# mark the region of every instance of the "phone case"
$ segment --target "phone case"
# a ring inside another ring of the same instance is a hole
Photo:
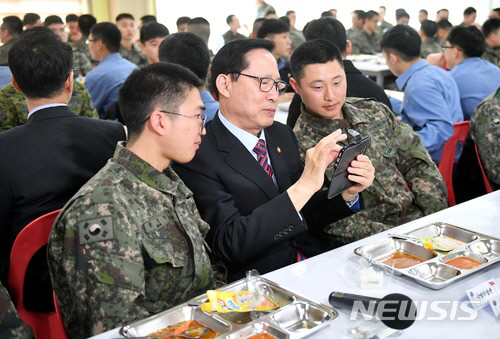
[[[347,169],[352,161],[360,154],[364,153],[371,143],[371,136],[365,136],[359,141],[343,147],[334,163],[334,174],[330,184],[328,195],[328,199],[331,199],[355,184],[348,179],[348,173]]]

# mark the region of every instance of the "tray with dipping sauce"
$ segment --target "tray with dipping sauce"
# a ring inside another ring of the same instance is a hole
[[[326,327],[338,317],[338,313],[332,307],[317,303],[283,288],[279,285],[262,277],[258,277],[250,281],[262,291],[268,291],[265,296],[272,295],[274,303],[278,305],[276,309],[265,311],[239,312],[220,313],[215,311],[211,312],[205,312],[201,310],[201,304],[208,301],[206,295],[199,296],[185,303],[145,319],[137,321],[120,329],[120,334],[127,338],[142,337],[172,334],[185,334],[173,338],[189,338],[191,329],[195,335],[197,331],[202,334],[201,339],[223,338],[234,339],[252,338],[257,339],[295,339],[307,337]],[[247,279],[243,279],[218,289],[223,292],[241,292],[247,290]]]
[[[393,235],[392,237],[376,243],[363,246],[355,249],[355,254],[365,257],[376,265],[382,267],[396,275],[403,275],[411,278],[420,284],[433,289],[441,289],[484,268],[494,264],[500,261],[500,239],[445,223],[437,222],[400,235]],[[446,250],[436,250],[445,248]]]

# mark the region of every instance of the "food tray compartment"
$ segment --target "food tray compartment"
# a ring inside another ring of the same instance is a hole
[[[500,241],[496,240],[480,240],[468,246],[467,245],[468,250],[474,253],[490,256],[500,256]]]
[[[292,293],[276,286],[272,286],[261,279],[257,279],[259,280],[255,283],[257,287],[265,291],[270,291],[274,298],[273,301],[280,307],[274,310],[246,312],[235,312],[223,313],[211,312],[211,314],[215,314],[227,321],[234,324],[246,324],[265,316],[294,302],[296,298]],[[222,291],[240,292],[247,290],[245,278],[244,279],[235,283],[220,289]],[[204,298],[199,300],[202,302],[208,302],[208,298]]]
[[[440,263],[432,262],[430,263],[426,263],[416,266],[412,268],[408,271],[409,275],[425,281],[429,283],[441,283],[449,281],[457,276],[461,275],[461,271],[459,269]]]
[[[180,306],[175,308],[165,311],[151,317],[135,322],[120,329],[120,334],[125,337],[139,337],[146,336],[167,326],[190,320],[194,320],[206,327],[220,334],[228,333],[231,327],[226,323],[217,319],[213,318],[206,313],[202,312],[199,308],[191,306]]]
[[[421,238],[433,238],[443,236],[454,239],[458,240],[467,244],[478,239],[478,235],[474,233],[449,224],[443,223],[436,223],[429,225],[410,232],[405,234],[411,236]]]
[[[426,249],[422,246],[416,244],[406,240],[390,238],[376,244],[364,246],[361,251],[362,255],[367,258],[374,260],[381,265],[392,267],[384,263],[390,256],[396,252],[403,252],[421,258],[424,262],[437,256],[436,252],[432,250]],[[393,268],[397,270],[398,266]]]
[[[441,262],[453,267],[457,268],[461,270],[471,270],[480,267],[484,264],[488,262],[488,259],[478,254],[467,251],[461,250],[463,251],[456,251],[440,258]],[[478,262],[477,266],[472,267],[467,265],[473,264],[472,260],[473,261]],[[462,262],[457,262],[458,259]]]
[[[331,319],[331,317],[329,313],[311,304],[301,302],[290,305],[277,312],[271,316],[272,322],[281,328],[283,328],[290,332],[299,333],[305,333]]]
[[[256,338],[283,339],[289,338],[289,335],[285,332],[267,323],[262,322],[258,322],[248,326],[236,332],[231,334],[226,337],[228,339],[236,339],[251,338],[252,336],[256,336]]]

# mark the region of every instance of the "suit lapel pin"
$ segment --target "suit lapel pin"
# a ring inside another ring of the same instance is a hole
[[[280,153],[281,153],[281,148],[279,147],[277,147],[277,152]]]

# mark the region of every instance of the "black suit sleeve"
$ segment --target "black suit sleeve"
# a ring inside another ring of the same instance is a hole
[[[211,227],[206,239],[212,250],[227,263],[234,265],[242,263],[270,247],[295,236],[307,230],[306,226],[301,220],[286,191],[257,207],[247,215],[243,215],[237,207],[233,195],[229,193],[224,184],[207,175],[193,169],[193,162],[188,165],[175,165],[174,168],[186,184],[194,193],[195,201],[201,216]],[[248,192],[248,199],[252,199],[252,192]],[[198,166],[197,168],[207,168],[206,172],[210,172],[210,168]]]

